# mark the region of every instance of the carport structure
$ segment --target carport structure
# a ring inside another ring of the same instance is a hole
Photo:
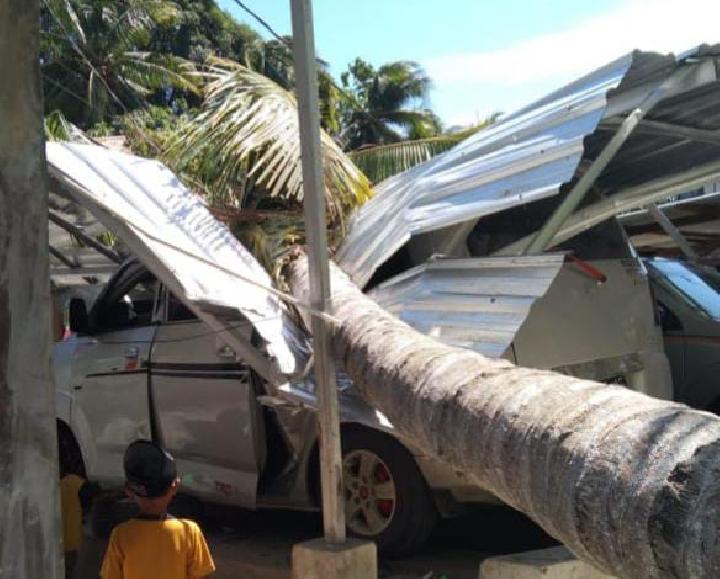
[[[355,215],[337,260],[359,286],[373,286],[414,265],[422,264],[432,255],[468,257],[467,234],[488,224],[490,217],[502,213],[512,216],[518,226],[494,245],[476,255],[514,256],[560,246],[566,241],[621,213],[643,208],[720,180],[720,45],[704,45],[677,56],[636,51],[605,66],[513,114],[434,159],[379,184],[376,196]]]
[[[699,190],[659,205],[655,208],[649,208],[629,212],[619,217],[634,246],[642,255],[653,256],[682,256],[701,261],[710,265],[717,265],[720,257],[720,184],[712,183]],[[670,223],[670,228],[657,217],[660,211]]]

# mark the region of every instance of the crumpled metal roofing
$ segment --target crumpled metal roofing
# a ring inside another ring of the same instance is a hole
[[[365,286],[375,271],[414,235],[469,221],[519,205],[557,195],[561,187],[575,178],[579,163],[586,152],[587,137],[593,135],[602,119],[625,114],[637,106],[676,69],[678,63],[709,49],[702,47],[678,57],[638,52],[622,57],[502,120],[495,125],[472,136],[449,151],[381,183],[376,189],[376,194],[351,220],[348,234],[338,253],[338,262],[359,286]],[[717,79],[710,68],[698,73],[695,86]],[[602,131],[592,143],[594,148],[609,139],[611,132]]]
[[[295,344],[297,329],[288,317],[284,304],[273,291],[270,277],[250,253],[238,242],[225,225],[216,220],[197,196],[186,189],[172,172],[159,162],[109,150],[98,146],[64,143],[47,143],[48,166],[52,176],[67,186],[70,194],[108,228],[123,239],[128,248],[165,284],[262,375],[272,383],[284,383],[284,375],[296,372]],[[266,342],[270,363],[247,338],[247,324],[241,329],[229,323],[227,313],[241,312]]]
[[[445,259],[433,260],[407,271],[372,290],[369,294],[377,303],[419,331],[451,345],[474,350],[493,358],[501,357],[510,345],[536,300],[545,294],[556,277],[564,261],[562,254],[545,254],[540,256]]]

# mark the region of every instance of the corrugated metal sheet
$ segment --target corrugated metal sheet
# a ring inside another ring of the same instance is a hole
[[[64,228],[49,219],[49,244],[51,249],[50,262],[50,276],[56,288],[92,285],[105,283],[118,269],[118,262],[89,247],[83,246]],[[89,211],[73,200],[55,190],[51,181],[48,203],[50,212],[89,237],[96,239],[101,234],[107,232],[107,228],[98,221]],[[94,144],[79,128],[69,124],[69,142],[77,144]],[[98,292],[88,291],[83,295],[91,295]],[[53,250],[57,251],[60,257],[53,254]],[[118,247],[111,248],[117,253]]]
[[[375,197],[364,206],[351,221],[348,234],[338,254],[339,263],[359,285],[364,286],[378,267],[386,261],[415,234],[440,229],[558,194],[561,186],[575,179],[579,163],[583,157],[592,159],[612,135],[612,127],[597,131],[602,119],[623,115],[637,106],[677,68],[675,57],[636,52],[617,60],[504,119],[489,129],[476,134],[453,149],[404,173],[386,180],[377,187]],[[692,79],[693,87],[715,80],[714,68],[710,66]],[[699,55],[701,48],[682,55],[686,58]],[[592,151],[588,157],[588,138],[594,135]],[[646,152],[652,152],[652,145],[645,144]]]
[[[500,357],[507,349],[525,320],[534,302],[546,293],[563,264],[563,256],[557,253],[537,256],[505,258],[439,259],[412,269],[375,288],[369,295],[380,305],[419,331],[452,345],[475,350],[489,357]]]
[[[122,238],[132,253],[136,256],[226,342],[270,382],[278,384],[284,382],[283,375],[292,373],[297,369],[296,350],[297,329],[289,318],[283,303],[273,291],[271,279],[257,261],[234,237],[226,226],[215,220],[198,197],[187,190],[170,170],[157,161],[137,157],[91,145],[47,143],[47,156],[50,173],[70,188],[74,197],[109,229]],[[247,322],[242,331],[227,322],[227,312],[240,312],[266,342],[269,360],[247,338]]]

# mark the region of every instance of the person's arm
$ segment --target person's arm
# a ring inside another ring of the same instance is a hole
[[[113,529],[108,546],[106,550],[101,569],[100,574],[101,579],[123,579],[123,555],[118,543],[116,530]]]
[[[215,566],[207,544],[202,532],[195,523],[188,522],[190,537],[190,548],[189,575],[191,579],[207,579],[215,570]]]

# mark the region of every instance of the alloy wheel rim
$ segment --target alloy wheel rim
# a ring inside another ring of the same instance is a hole
[[[376,536],[386,529],[390,524],[395,513],[397,504],[395,484],[392,473],[383,460],[373,452],[366,450],[355,450],[346,454],[343,459],[343,477],[345,493],[345,502],[346,524],[355,533],[367,536]]]

